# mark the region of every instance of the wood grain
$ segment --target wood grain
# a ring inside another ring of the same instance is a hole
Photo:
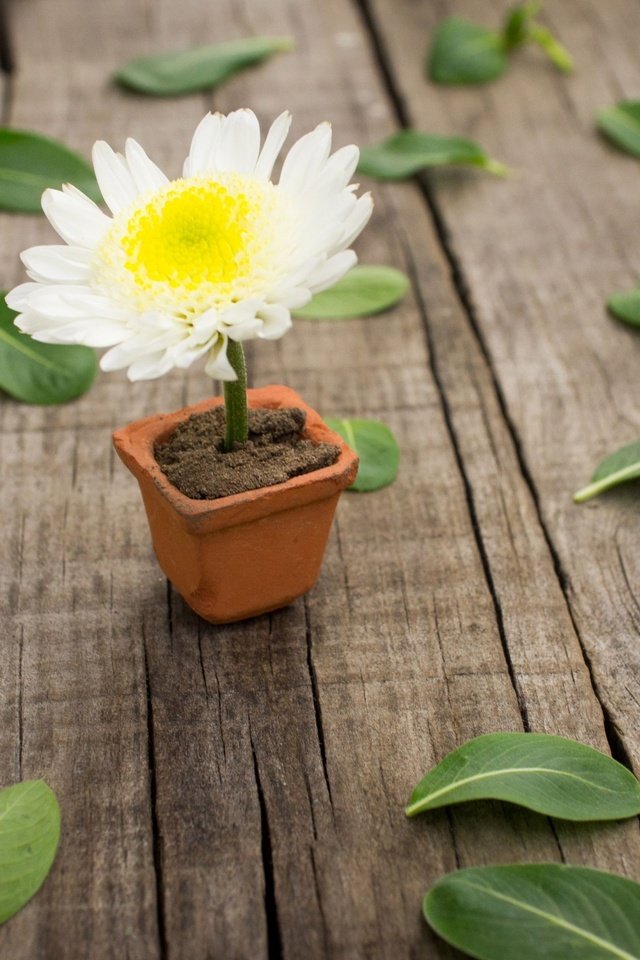
[[[630,645],[630,623],[597,583],[607,559],[561,553],[572,514],[590,518],[602,513],[565,506],[568,467],[595,449],[578,429],[568,435],[564,462],[552,441],[578,403],[571,392],[546,400],[571,351],[550,321],[529,312],[523,251],[537,228],[549,231],[534,189],[455,174],[434,179],[427,197],[417,185],[375,186],[376,218],[358,246],[362,262],[392,263],[411,274],[412,292],[394,313],[338,325],[299,322],[283,340],[250,350],[253,381],[288,383],[324,414],[378,416],[394,429],[404,454],[399,480],[378,494],[343,496],[320,582],[308,597],[270,616],[223,628],[200,622],[166,584],[155,565],[135,484],[113,460],[108,433],[123,421],[198,399],[211,387],[200,370],[130,387],[120,375],[102,376],[85,399],[52,411],[2,401],[3,609],[2,780],[44,775],[60,796],[65,827],[59,858],[44,888],[22,913],[0,930],[0,951],[17,960],[268,958],[448,958],[458,955],[430,935],[420,916],[421,895],[441,874],[463,864],[569,859],[637,876],[640,837],[634,822],[602,828],[565,826],[497,804],[478,804],[405,821],[402,804],[430,764],[472,735],[498,729],[550,730],[609,748],[600,695],[604,677],[623,676],[604,702],[609,718],[632,717],[622,688],[626,662],[603,631],[601,658],[583,621],[594,597]],[[328,116],[334,123],[336,145],[373,142],[397,127],[397,103],[373,41],[383,29],[400,91],[423,54],[424,18],[409,3],[367,12],[344,0],[205,4],[200,1],[92,4],[30,0],[11,6],[17,72],[12,78],[10,123],[61,137],[86,154],[97,137],[118,145],[135,135],[158,162],[176,176],[194,125],[208,105],[224,110],[250,104],[266,122],[287,106],[294,112],[296,135]],[[109,73],[139,53],[259,33],[295,36],[296,52],[236,78],[212,99],[148,100],[110,88]],[[42,220],[4,216],[2,264],[5,286],[18,281],[18,250],[52,236]],[[586,359],[579,389],[594,422],[605,422],[599,383]],[[489,251],[479,240],[495,228],[496,211],[513,226],[511,250]],[[537,137],[548,154],[566,123],[560,110],[543,115]],[[557,296],[558,267],[536,270],[536,304]],[[495,155],[512,162],[509,123],[491,115]],[[531,329],[507,324],[506,299],[514,312],[514,290]],[[615,502],[617,523],[635,524],[629,505]],[[486,256],[501,283],[490,286],[481,266]],[[474,117],[488,95],[463,100]],[[448,101],[436,91],[441,130]],[[577,250],[571,252],[574,278],[583,270]],[[546,79],[556,103],[561,80]],[[424,86],[411,85],[411,109]],[[468,280],[468,298],[452,265]],[[541,68],[524,56],[524,71]],[[621,726],[621,744],[634,746]]]
[[[639,718],[640,662],[638,651],[640,572],[635,545],[640,527],[636,488],[622,489],[579,510],[571,504],[570,493],[584,482],[603,455],[638,437],[640,410],[633,400],[640,354],[638,335],[607,317],[603,304],[611,292],[633,285],[638,257],[633,197],[638,162],[607,145],[594,131],[596,109],[635,94],[640,76],[630,37],[640,22],[640,10],[629,0],[608,3],[605,15],[597,3],[546,3],[544,17],[575,56],[577,70],[570,78],[557,73],[535,49],[514,58],[507,78],[482,90],[429,87],[430,96],[424,96],[421,50],[409,38],[425,37],[447,9],[401,2],[390,17],[386,4],[372,0],[369,24],[385,62],[395,103],[404,120],[426,128],[472,134],[520,174],[497,189],[486,180],[475,183],[446,174],[430,178],[427,187],[472,325],[487,355],[524,474],[533,493],[567,603],[615,742],[637,767],[640,762]],[[497,21],[508,4],[456,3],[457,14]]]

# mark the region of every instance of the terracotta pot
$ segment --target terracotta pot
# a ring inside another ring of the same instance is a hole
[[[240,620],[283,607],[312,587],[318,576],[332,520],[340,493],[355,479],[359,458],[294,391],[280,385],[248,390],[249,407],[300,407],[307,413],[305,436],[317,442],[328,441],[341,448],[336,464],[291,479],[286,482],[214,500],[190,500],[169,482],[154,458],[154,444],[167,438],[180,422],[192,414],[206,411],[224,402],[220,396],[166,415],[162,414],[143,419],[115,432],[113,438],[117,452],[139,483],[150,526],[154,549],[162,570],[194,611],[215,624]]]

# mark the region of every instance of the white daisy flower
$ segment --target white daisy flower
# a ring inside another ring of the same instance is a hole
[[[196,128],[181,179],[169,181],[136,141],[128,139],[123,157],[103,142],[95,143],[92,162],[110,217],[72,185],[44,191],[42,209],[65,245],[36,246],[21,254],[31,281],[16,287],[7,297],[7,304],[19,313],[16,326],[42,342],[82,344],[109,349],[100,360],[103,370],[127,368],[130,380],[151,379],[208,355],[206,373],[226,381],[237,377],[227,357],[228,340],[240,342],[256,337],[278,339],[291,327],[291,310],[305,305],[313,294],[333,285],[357,262],[350,246],[371,216],[371,195],[355,196],[356,184],[349,184],[360,155],[354,144],[331,153],[331,127],[325,122],[296,142],[286,155],[278,184],[269,179],[292,122],[285,112],[272,125],[261,149],[259,122],[252,111],[244,109],[226,115],[207,115]]]

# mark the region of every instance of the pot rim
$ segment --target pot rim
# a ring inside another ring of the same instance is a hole
[[[298,406],[306,412],[304,436],[316,442],[331,442],[339,448],[340,455],[334,464],[292,478],[284,482],[212,500],[194,500],[181,493],[168,479],[155,459],[154,448],[157,441],[167,436],[186,418],[224,403],[223,397],[211,397],[168,414],[156,414],[133,422],[113,432],[113,442],[118,454],[128,468],[140,482],[152,483],[166,502],[192,531],[204,533],[239,522],[248,522],[270,514],[334,495],[350,485],[357,474],[358,458],[341,436],[330,429],[317,412],[307,405],[294,390],[279,384],[247,390],[248,404],[250,408],[263,407],[273,409]]]

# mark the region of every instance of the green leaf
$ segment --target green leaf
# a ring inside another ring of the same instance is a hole
[[[436,808],[471,800],[497,799],[517,804],[542,814],[575,821],[608,820],[629,817],[640,812],[640,783],[631,772],[615,760],[586,745],[558,736],[529,733],[495,733],[474,738],[449,754],[421,780],[414,790],[405,812],[411,816]]]
[[[18,911],[39,889],[51,868],[57,849],[60,833],[60,811],[55,795],[43,780],[30,780],[0,790],[0,923],[4,922]]]
[[[597,125],[601,132],[617,146],[636,157],[640,157],[640,101],[620,101],[617,105],[601,110],[597,113]]]
[[[540,9],[540,3],[536,2],[527,2],[518,5],[511,9],[506,15],[503,32],[504,41],[508,50],[512,50],[526,42],[530,35],[532,17],[536,16]]]
[[[362,265],[353,268],[339,281],[332,287],[315,295],[307,306],[293,312],[297,318],[318,320],[331,319],[345,319],[373,315],[395,306],[404,296],[409,286],[408,278],[399,270],[386,266]]]
[[[92,168],[83,158],[58,141],[33,133],[0,127],[0,208],[9,211],[32,213],[41,213],[41,197],[44,190],[50,187],[58,188],[64,183],[70,182],[97,202],[102,198]]]
[[[523,865],[466,868],[446,875],[425,896],[423,907],[426,920],[443,939],[478,960],[634,960],[640,960],[640,885],[624,877],[592,869],[558,864],[527,864]]]
[[[387,426],[379,421],[362,419],[350,419],[324,418],[329,427],[340,435],[351,448],[358,454],[360,461],[357,477],[349,489],[358,492],[367,492],[379,489],[392,483],[397,475],[399,463],[399,450],[396,440]]]
[[[385,180],[399,180],[407,178],[426,168],[444,165],[470,165],[503,177],[509,172],[507,167],[489,158],[484,150],[474,141],[460,137],[449,137],[412,130],[403,130],[378,144],[361,151],[358,172]]]
[[[609,310],[615,317],[633,326],[640,326],[640,287],[633,290],[614,294],[608,299],[607,304]]]
[[[427,63],[428,76],[436,83],[445,84],[482,84],[495,79],[503,74],[507,64],[504,39],[498,33],[491,31],[462,18],[451,17],[442,21],[435,30]]]
[[[573,58],[569,52],[551,33],[548,29],[538,24],[531,24],[529,28],[529,38],[534,42],[543,50],[554,65],[561,71],[565,73],[572,73],[574,66]]]
[[[574,494],[574,502],[582,503],[596,496],[605,491],[625,482],[640,478],[640,440],[619,449],[602,460],[598,465],[591,479],[591,483]]]
[[[243,69],[257,65],[277,53],[294,49],[291,38],[275,37],[250,37],[244,39],[203,46],[182,51],[149,56],[131,61],[115,73],[113,79],[121,85],[134,91],[150,95],[167,97],[178,96],[198,91],[211,89],[221,84]]]
[[[4,299],[4,294],[0,292],[0,389],[21,401],[34,404],[48,405],[63,403],[79,396],[88,390],[94,379],[97,369],[96,351],[83,346],[69,345],[52,345],[39,342],[20,332],[14,325],[15,312],[8,307]]]

